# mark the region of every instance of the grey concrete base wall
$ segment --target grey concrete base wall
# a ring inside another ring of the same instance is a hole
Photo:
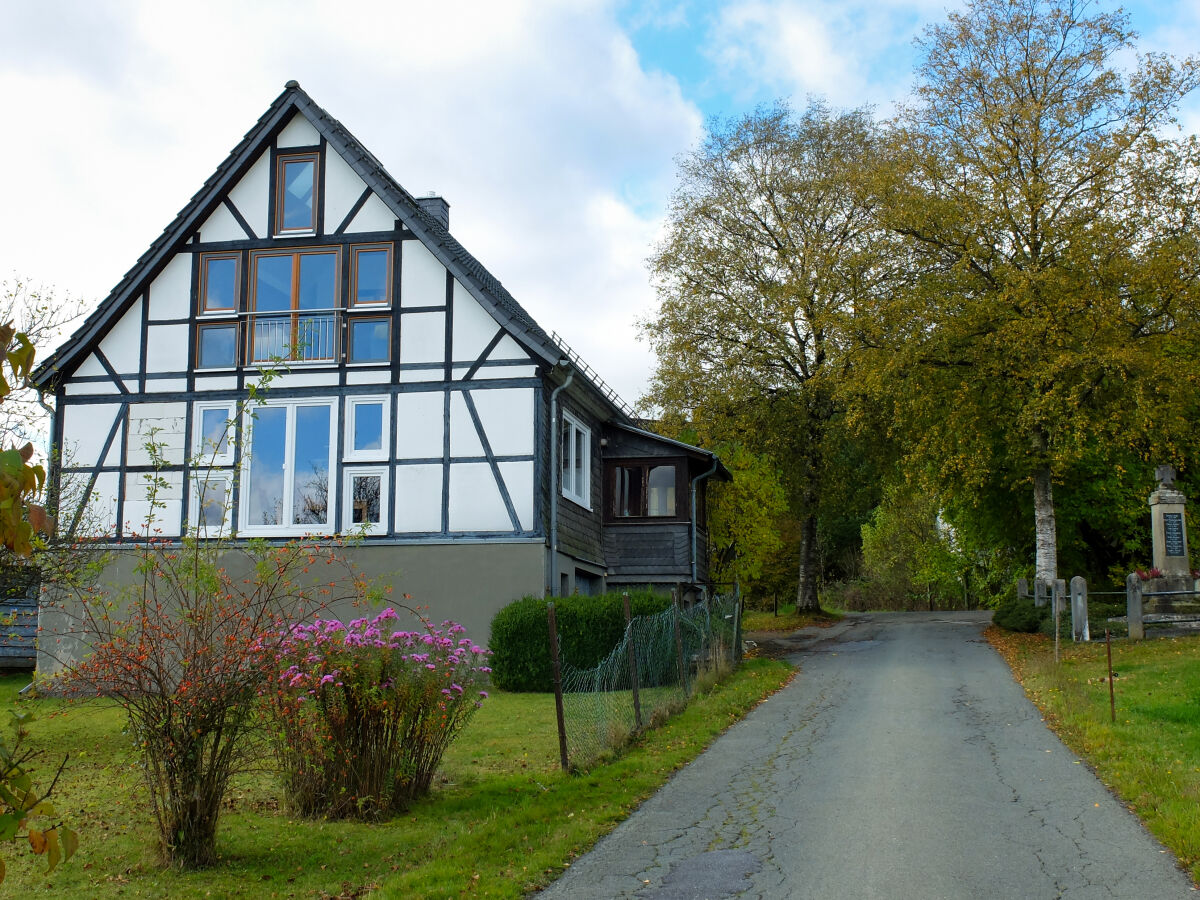
[[[532,542],[347,547],[343,552],[354,567],[373,580],[393,588],[388,603],[419,608],[420,613],[437,625],[448,618],[467,627],[466,635],[482,645],[490,639],[490,621],[504,605],[527,594],[542,596],[546,548],[540,541]],[[47,677],[60,670],[65,661],[75,659],[86,650],[86,636],[80,633],[72,613],[72,600],[49,587],[43,595],[39,620],[38,674]],[[116,551],[115,558],[99,578],[99,585],[115,592],[141,578],[134,571],[135,553]],[[332,607],[325,615],[345,620],[374,613],[347,605],[343,608]]]

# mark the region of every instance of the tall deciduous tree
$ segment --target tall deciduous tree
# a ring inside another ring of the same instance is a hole
[[[680,183],[671,205],[666,236],[650,259],[661,306],[645,327],[659,358],[650,398],[666,409],[686,414],[700,406],[752,410],[754,450],[768,449],[784,472],[793,508],[803,521],[796,600],[800,609],[818,608],[814,568],[818,504],[826,462],[822,450],[828,426],[836,412],[832,386],[843,371],[843,316],[893,276],[887,236],[876,227],[873,199],[861,190],[860,175],[878,140],[870,116],[862,111],[835,114],[819,103],[798,115],[783,106],[760,110],[739,120],[712,124],[703,144],[679,163]]]
[[[1038,578],[1058,576],[1054,485],[1071,466],[1099,447],[1119,446],[1178,459],[1186,398],[1195,396],[1198,368],[1172,352],[1173,342],[1195,324],[1200,263],[1196,141],[1165,138],[1180,99],[1197,84],[1197,64],[1144,55],[1130,71],[1119,69],[1136,45],[1126,16],[1068,0],[975,0],[924,35],[915,102],[897,119],[897,164],[885,215],[889,226],[906,237],[921,274],[913,289],[898,294],[859,320],[869,343],[880,350],[865,387],[892,399],[910,431],[910,462],[931,465],[942,485],[971,488],[998,474],[1033,491]]]

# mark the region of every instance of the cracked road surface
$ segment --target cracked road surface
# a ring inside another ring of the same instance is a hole
[[[802,632],[786,644],[801,669],[795,680],[731,729],[547,889],[538,900],[633,897],[679,900],[728,898],[876,898],[926,900],[937,898],[1129,898],[1135,900],[1196,896],[1173,858],[1045,726],[1001,659],[981,638],[988,613],[911,613],[857,615],[822,633]]]

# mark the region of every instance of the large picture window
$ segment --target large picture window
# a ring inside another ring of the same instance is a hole
[[[562,495],[586,508],[591,508],[590,497],[590,476],[591,470],[590,433],[583,423],[564,411],[561,433],[561,455]]]
[[[258,363],[278,358],[299,361],[331,361],[337,358],[336,308],[338,304],[339,262],[337,250],[327,248],[289,252],[271,251],[252,254],[252,295],[250,307],[253,317],[248,339],[248,361]]]
[[[320,532],[331,530],[331,481],[334,413],[332,401],[300,400],[287,403],[274,403],[259,407],[249,417],[241,502],[241,531],[253,534]]]

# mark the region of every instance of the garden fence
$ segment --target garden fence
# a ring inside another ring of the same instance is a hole
[[[677,601],[658,615],[629,618],[622,638],[603,661],[591,668],[576,668],[569,659],[561,659],[560,740],[563,767],[588,765],[607,749],[621,747],[633,733],[647,726],[661,724],[671,714],[684,706],[694,690],[698,676],[727,664],[734,665],[741,659],[740,621],[741,609],[739,594],[719,595],[684,609]],[[552,652],[557,645],[552,626]]]

